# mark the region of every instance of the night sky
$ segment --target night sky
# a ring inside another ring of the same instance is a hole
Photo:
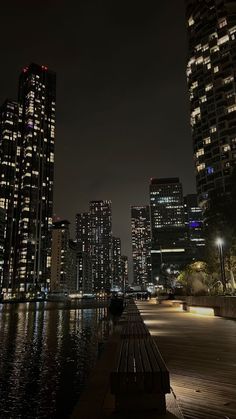
[[[63,0],[59,1],[41,0],[12,0],[1,5],[1,36],[0,101],[10,98],[16,99],[19,73],[22,67],[32,62],[46,65],[57,73],[57,131],[55,157],[55,214],[72,222],[71,231],[73,236],[75,213],[88,210],[88,201],[96,199],[111,199],[113,206],[113,233],[122,239],[123,253],[130,255],[130,205],[148,205],[149,178],[179,176],[183,184],[185,193],[195,192],[195,186],[187,90],[185,72],[187,47],[186,40],[184,0],[129,1],[119,0]]]

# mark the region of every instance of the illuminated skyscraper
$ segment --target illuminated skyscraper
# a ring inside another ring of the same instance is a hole
[[[150,257],[151,243],[151,236],[150,223],[149,206],[131,206],[131,217],[132,239],[133,268],[133,284],[145,287],[151,280],[151,261]]]
[[[21,138],[21,109],[16,102],[7,100],[0,109],[0,208],[4,209],[5,218],[3,256],[3,260],[2,285],[3,290],[11,290],[15,283],[18,243],[18,234],[20,211],[20,204],[19,197],[22,165],[21,164],[22,155]]]
[[[92,262],[92,255],[91,250],[92,252],[91,239],[91,220],[90,213],[86,212],[82,213],[78,213],[76,216],[76,241],[78,248],[79,253],[78,254],[78,274],[79,290],[81,290],[85,293],[91,293],[93,290]]]
[[[76,239],[78,246],[80,252],[84,252],[88,254],[92,253],[91,252],[91,218],[89,213],[88,212],[84,212],[82,213],[78,213],[76,216]]]
[[[19,103],[22,109],[22,145],[23,153],[22,162],[20,223],[19,228],[20,241],[19,246],[19,256],[17,278],[21,289],[25,290],[36,287],[42,290],[48,288],[50,283],[51,249],[51,237],[53,194],[54,161],[55,122],[56,78],[55,73],[49,71],[47,67],[32,64],[22,70],[19,85]]]
[[[179,180],[179,178],[164,178],[162,179],[151,179],[150,186],[150,199],[151,221],[152,243],[152,267],[153,279],[156,279],[159,275],[162,268],[164,266],[168,269],[172,266],[176,268],[184,264],[187,260],[188,239],[184,216],[184,207],[182,185]]]
[[[66,220],[58,221],[53,223],[52,232],[52,244],[51,267],[51,291],[68,291],[68,279],[69,259],[68,257],[69,253],[69,241],[70,237],[69,226],[70,223]]]
[[[206,207],[215,198],[228,195],[231,189],[230,178],[236,159],[236,74],[235,70],[236,64],[236,2],[231,0],[186,0],[186,11],[189,45],[187,73],[190,102],[191,121],[195,162],[198,200],[201,206]]]
[[[124,290],[125,291],[129,284],[128,275],[128,257],[124,255],[121,256],[121,261],[122,279],[122,290]]]
[[[5,210],[5,238],[3,272],[3,288],[6,293],[25,291],[32,289],[43,290],[49,288],[50,282],[51,248],[51,236],[53,193],[54,154],[56,78],[55,74],[47,69],[47,67],[32,64],[23,69],[20,76],[18,102],[6,101],[0,111],[0,207]]]
[[[98,200],[100,201],[91,201],[90,204],[91,230],[91,250],[92,258],[93,280],[93,287],[95,292],[100,291],[110,291],[112,280],[112,228],[111,205],[111,201],[104,200],[106,201]]]
[[[112,287],[115,288],[119,287],[118,288],[122,289],[122,275],[121,256],[121,239],[117,237],[112,237]]]
[[[2,285],[1,287],[3,280],[3,272],[4,254],[4,248],[5,242],[4,238],[5,232],[5,211],[0,206],[0,294],[1,296]]]

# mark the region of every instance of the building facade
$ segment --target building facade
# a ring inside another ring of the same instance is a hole
[[[188,52],[187,74],[190,103],[191,121],[198,197],[199,203],[203,208],[209,207],[210,202],[220,197],[229,195],[231,188],[231,176],[236,160],[236,2],[231,0],[186,0],[186,15],[189,47]]]
[[[5,210],[0,207],[0,296],[1,294],[3,279],[3,272],[4,258],[4,254],[5,236],[4,238],[5,232]]]
[[[22,70],[19,85],[19,103],[22,109],[22,146],[23,150],[22,163],[20,215],[19,232],[19,254],[17,278],[21,288],[26,291],[30,288],[36,288],[43,290],[49,288],[50,280],[51,254],[51,232],[53,208],[54,151],[55,131],[55,122],[56,78],[55,73],[49,71],[47,67],[32,64]]]
[[[92,262],[93,284],[93,288],[94,292],[104,291],[109,292],[112,284],[112,216],[111,201],[105,200],[100,200],[98,201],[91,201],[90,204],[91,230],[91,248]]]
[[[7,100],[0,109],[0,208],[4,209],[5,217],[4,244],[3,255],[2,287],[4,291],[8,290],[11,291],[15,284],[15,280],[17,263],[18,236],[20,213],[20,186],[22,163],[21,130],[22,120],[21,109],[17,102]]]
[[[69,262],[68,258],[69,246],[69,241],[70,237],[69,226],[70,223],[66,220],[61,220],[53,223],[52,230],[52,244],[51,267],[51,292],[68,291],[68,272]]]
[[[131,219],[132,241],[133,270],[133,281],[134,285],[138,285],[145,288],[147,284],[151,282],[151,258],[150,260],[151,252],[151,236],[150,223],[149,206],[131,206]]]
[[[202,209],[198,206],[197,195],[195,194],[189,194],[184,197],[184,205],[185,223],[188,234],[189,245],[189,249],[194,259],[201,260],[204,258],[205,242],[203,226],[203,213]]]
[[[122,276],[121,255],[121,239],[113,236],[112,239],[112,289],[122,289]]]
[[[2,288],[5,293],[27,292],[31,290],[43,291],[48,289],[50,284],[52,211],[53,199],[54,152],[55,128],[56,75],[46,67],[35,64],[31,64],[22,70],[19,82],[18,102],[7,101],[0,109],[0,207],[4,209],[6,215],[3,278]]]
[[[152,267],[153,281],[157,282],[166,271],[172,269],[175,271],[188,262],[189,258],[188,245],[188,236],[185,224],[183,195],[182,186],[178,178],[161,178],[159,179],[151,179],[150,186],[150,204],[151,222],[152,248],[151,252],[152,256]]]
[[[85,212],[76,214],[76,240],[78,248],[78,269],[79,269],[78,273],[79,279],[78,281],[80,285],[79,289],[86,294],[93,292],[93,285],[92,262],[92,257],[91,234],[91,218],[89,212]]]
[[[82,284],[82,280],[80,275],[79,254],[77,243],[70,239],[69,221],[65,220],[61,220],[53,223],[52,230],[52,246],[51,267],[51,271],[50,292],[62,292],[75,293],[81,290]]]
[[[122,290],[126,291],[127,290],[129,285],[128,270],[128,257],[124,255],[121,256],[121,261],[122,279]]]

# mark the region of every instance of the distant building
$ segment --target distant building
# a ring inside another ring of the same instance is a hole
[[[68,247],[67,260],[67,265],[66,280],[67,288],[70,293],[78,293],[78,292],[82,293],[83,291],[83,276],[82,279],[79,273],[79,261],[80,263],[78,247],[76,241],[69,239]]]
[[[124,291],[128,288],[129,284],[128,273],[128,257],[124,255],[122,255],[121,258],[121,269],[122,275],[121,273],[122,281],[122,290],[124,290]]]
[[[69,225],[69,221],[65,220],[60,221],[53,222],[52,233],[52,248],[51,271],[51,292],[60,291],[68,291],[68,283],[72,280],[68,277],[70,272],[68,272],[69,266],[69,242],[70,238]]]
[[[131,217],[132,239],[133,270],[133,281],[134,285],[139,285],[145,288],[147,284],[151,281],[151,261],[150,257],[151,243],[150,217],[149,212],[149,206],[131,206]]]
[[[93,285],[92,262],[92,257],[91,234],[91,220],[90,213],[85,212],[83,213],[78,213],[76,216],[76,241],[78,248],[78,276],[79,290],[85,293],[93,293]]]
[[[93,283],[94,292],[105,291],[109,291],[112,283],[112,224],[111,201],[104,200],[106,201],[98,200],[100,201],[91,201],[90,204],[91,228],[91,247],[92,261]]]
[[[193,258],[197,259],[201,259],[204,257],[205,241],[203,231],[203,213],[202,209],[198,205],[197,198],[197,194],[189,194],[184,197],[184,202],[185,224],[187,229],[189,242],[190,251]]]
[[[88,254],[91,252],[91,217],[89,212],[84,212],[82,213],[78,213],[76,216],[76,241],[78,245],[79,251],[84,252]]]
[[[122,281],[122,275],[121,256],[121,239],[117,237],[112,237],[112,289],[118,288],[121,289],[123,284]]]
[[[208,207],[211,201],[220,198],[230,196],[231,188],[231,175],[236,163],[236,77],[235,73],[236,61],[236,2],[231,0],[186,0],[186,16],[189,44],[188,53],[187,74],[190,105],[192,133],[196,174],[197,193],[200,206],[204,208]]]
[[[0,206],[0,295],[1,293],[3,277],[3,273],[4,255],[4,246],[5,242],[4,238],[5,232],[5,211]]]
[[[161,275],[164,276],[164,271],[172,269],[176,270],[188,262],[191,258],[188,247],[188,236],[185,224],[183,195],[182,186],[178,178],[162,178],[158,179],[151,179],[150,186],[150,203],[151,221],[152,243],[152,268],[153,280],[159,280]]]

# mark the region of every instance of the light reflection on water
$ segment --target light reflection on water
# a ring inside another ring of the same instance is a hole
[[[69,308],[61,303],[36,303],[12,305],[2,305],[0,309],[0,340],[1,344],[0,355],[0,419],[57,418],[68,418],[80,394],[89,373],[95,364],[100,346],[109,333],[110,326],[106,318],[107,308],[80,309],[75,307]]]

